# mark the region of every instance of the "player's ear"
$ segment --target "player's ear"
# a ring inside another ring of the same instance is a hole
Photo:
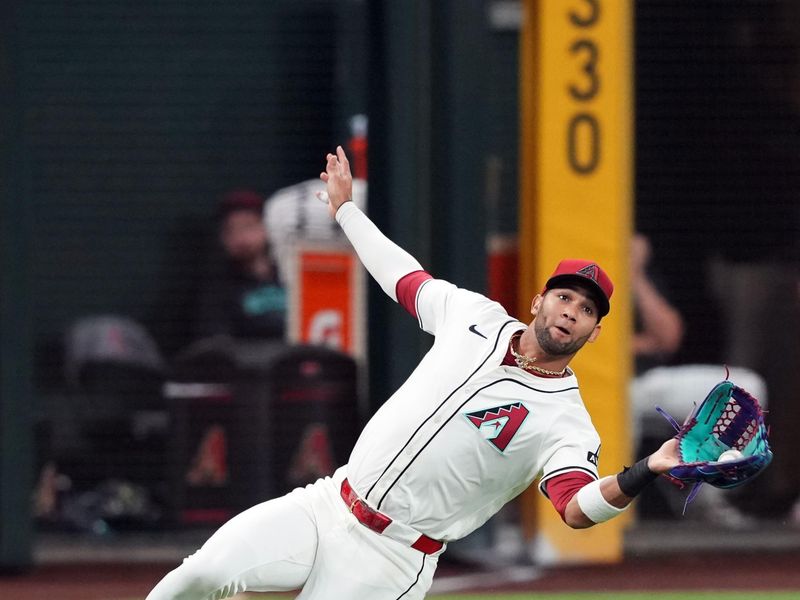
[[[531,314],[535,317],[540,307],[543,300],[543,296],[541,294],[537,294],[533,299],[531,305]]]
[[[600,334],[601,329],[601,325],[598,323],[593,330],[589,337],[587,341],[590,343],[594,342],[599,336]]]

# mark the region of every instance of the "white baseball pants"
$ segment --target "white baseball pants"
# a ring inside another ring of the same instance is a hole
[[[421,600],[431,585],[439,554],[427,555],[362,526],[348,510],[339,494],[339,487],[345,476],[344,469],[339,469],[332,478],[324,478],[304,488],[298,488],[285,496],[259,504],[238,515],[225,524],[194,554],[185,559],[181,565],[166,575],[147,596],[147,600],[219,600],[244,591],[260,592],[302,590],[297,600]]]

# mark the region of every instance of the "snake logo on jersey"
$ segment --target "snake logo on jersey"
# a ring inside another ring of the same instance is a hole
[[[467,413],[463,415],[479,430],[483,437],[501,452],[503,452],[516,434],[529,412],[521,401],[508,405]]]

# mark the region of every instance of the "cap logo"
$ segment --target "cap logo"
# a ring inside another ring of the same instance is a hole
[[[597,282],[598,273],[599,269],[596,264],[591,264],[582,268],[575,273],[577,274],[586,277],[596,282]]]

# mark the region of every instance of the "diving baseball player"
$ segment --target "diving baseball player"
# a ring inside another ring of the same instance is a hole
[[[598,478],[599,437],[581,400],[577,378],[567,365],[580,348],[600,335],[600,319],[608,313],[613,283],[596,262],[563,260],[532,302],[530,326],[511,318],[497,303],[427,274],[414,258],[393,243],[350,201],[352,176],[342,147],[328,157],[321,179],[327,183],[329,210],[348,237],[366,268],[386,293],[416,318],[420,328],[436,337],[433,346],[408,379],[376,413],[361,434],[346,465],[316,483],[251,508],[226,523],[197,551],[156,585],[147,600],[220,599],[245,591],[282,591],[301,589],[300,600],[408,600],[424,598],[445,545],[470,533],[538,478],[539,488],[571,528],[586,528],[617,516],[648,483],[677,464],[676,440],[668,440],[658,451],[615,476]]]

